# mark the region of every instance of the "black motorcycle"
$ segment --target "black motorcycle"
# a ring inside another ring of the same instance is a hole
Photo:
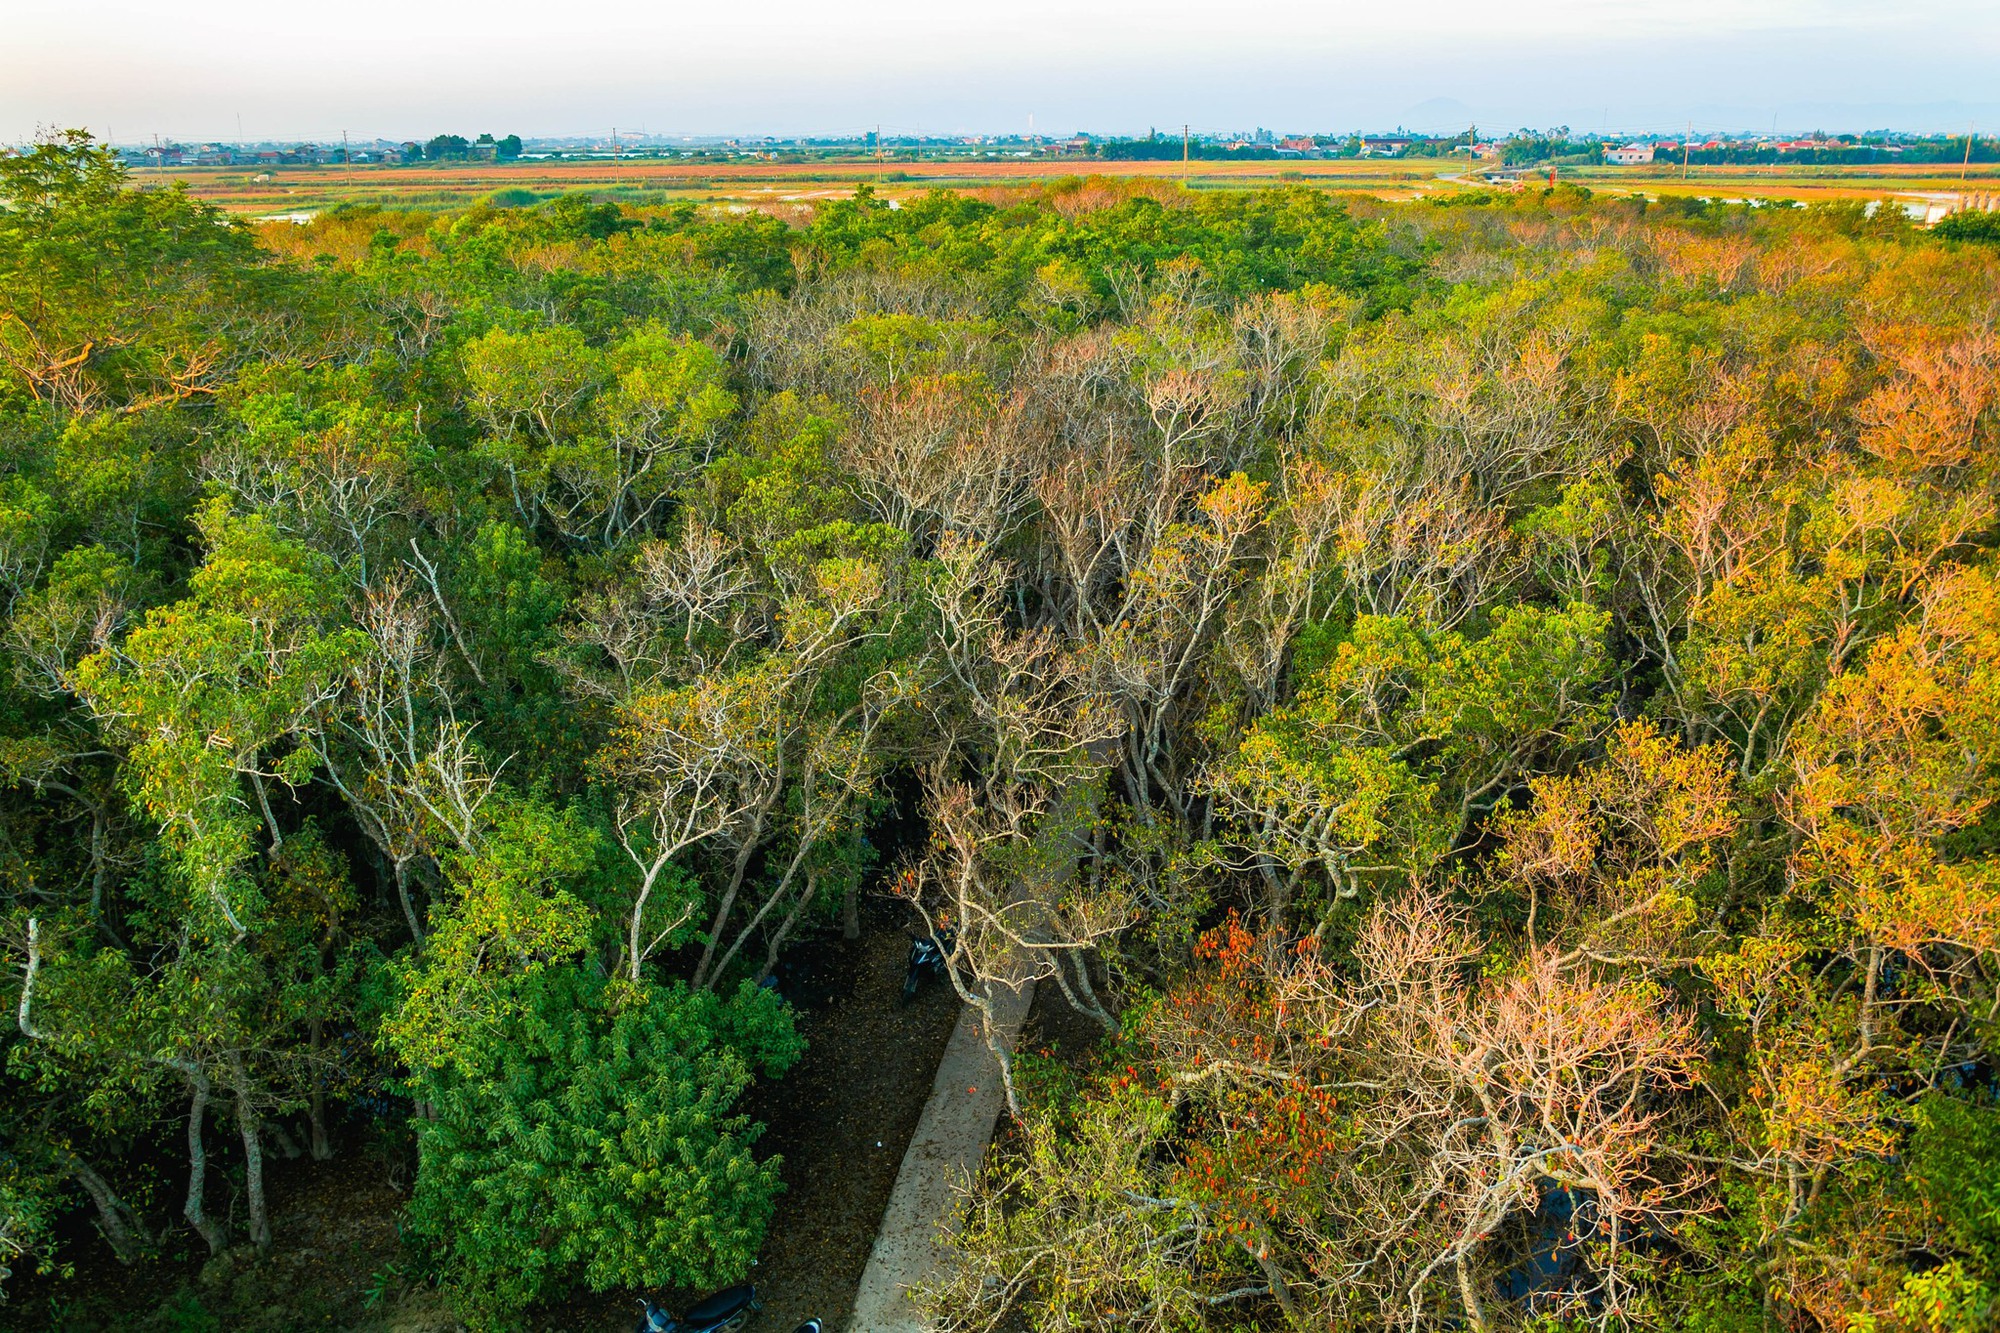
[[[644,1313],[636,1333],[724,1333],[741,1328],[760,1307],[754,1286],[745,1284],[726,1289],[709,1296],[692,1306],[678,1319],[651,1301],[644,1301]]]
[[[955,934],[948,929],[931,934],[912,938],[902,993],[902,1002],[906,1004],[916,997],[923,976],[927,973],[934,977],[943,978],[955,945]]]

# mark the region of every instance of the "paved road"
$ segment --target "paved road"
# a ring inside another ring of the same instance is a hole
[[[905,1155],[879,1233],[860,1283],[854,1313],[845,1326],[847,1333],[924,1333],[925,1325],[908,1299],[908,1289],[924,1280],[940,1263],[939,1230],[956,1203],[955,1185],[977,1171],[1005,1101],[999,1068],[981,1033],[978,1009],[964,1007],[940,1064],[933,1089]],[[1033,1000],[1033,981],[996,996],[995,1019],[1004,1045],[1011,1050]]]

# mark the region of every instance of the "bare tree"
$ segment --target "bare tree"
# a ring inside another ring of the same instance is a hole
[[[1087,956],[1097,943],[1130,923],[1130,913],[1115,890],[1073,876],[1093,815],[1093,781],[1103,770],[1121,721],[1086,690],[1082,663],[1045,631],[1008,631],[1002,623],[1001,596],[1004,573],[981,544],[948,537],[940,551],[943,574],[935,591],[942,622],[942,671],[951,693],[950,715],[943,719],[939,753],[926,778],[927,811],[933,831],[933,852],[904,876],[901,886],[932,932],[957,932],[950,976],[960,998],[981,1012],[983,1033],[1001,1068],[1011,1110],[1019,1114],[1010,1060],[993,1020],[997,992],[1040,978],[1054,978],[1075,1006],[1111,1024],[1092,988]]]
[[[458,721],[440,666],[436,619],[410,577],[398,572],[359,593],[353,613],[370,646],[349,671],[345,691],[323,710],[323,724],[308,735],[318,749],[324,772],[346,800],[360,827],[387,860],[411,937],[421,945],[426,935],[411,892],[414,879],[435,873],[438,857],[446,850],[471,852],[482,827],[481,811],[498,780],[471,743],[471,730]]]
[[[893,687],[864,691],[864,703],[830,726],[810,718],[810,699],[825,671],[855,644],[887,632],[876,618],[886,592],[881,569],[857,562],[826,562],[816,570],[810,586],[779,601],[776,643],[745,661],[755,639],[731,632],[728,651],[713,656],[700,647],[683,656],[656,641],[680,618],[684,643],[694,643],[693,624],[724,603],[698,592],[687,562],[706,563],[708,546],[699,537],[676,559],[662,553],[648,569],[649,586],[671,610],[648,629],[613,640],[605,624],[578,632],[618,653],[629,694],[617,703],[618,724],[598,766],[616,786],[615,827],[620,843],[639,875],[619,966],[636,980],[643,962],[699,909],[699,901],[683,904],[666,925],[646,920],[655,896],[679,856],[708,843],[725,855],[728,875],[717,895],[694,982],[710,985],[748,936],[722,944],[754,861],[784,821],[781,802],[804,778],[792,863],[750,922],[759,926],[805,868],[814,846],[834,830],[870,772],[871,756],[853,745],[853,730],[871,739]],[[673,682],[680,669],[697,673],[685,684]]]
[[[1210,937],[1207,968],[1149,1010],[1139,1035],[1152,1056],[1101,1100],[1065,1109],[1063,1135],[1031,1115],[1022,1162],[974,1189],[959,1273],[931,1294],[947,1328],[995,1328],[1024,1296],[1082,1326],[1185,1327],[1217,1304],[1269,1299],[1294,1327],[1499,1328],[1528,1313],[1616,1328],[1628,1317],[1650,1236],[1708,1207],[1703,1176],[1689,1172],[1672,1149],[1700,1051],[1692,1018],[1642,985],[1566,961],[1553,947],[1528,951],[1508,971],[1481,978],[1474,963],[1484,949],[1464,914],[1422,890],[1377,906],[1355,940],[1352,967],[1334,966],[1313,936],[1276,946],[1233,923]],[[1497,1279],[1516,1270],[1545,1275],[1525,1296],[1503,1297]],[[1537,1220],[1559,1205],[1567,1223],[1553,1234]]]

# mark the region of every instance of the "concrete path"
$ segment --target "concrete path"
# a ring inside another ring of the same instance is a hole
[[[956,1205],[956,1185],[978,1170],[1005,1101],[1000,1072],[980,1030],[979,1011],[965,1006],[938,1068],[932,1092],[903,1159],[883,1221],[859,1287],[854,1313],[845,1326],[846,1333],[924,1333],[925,1325],[907,1297],[908,1290],[928,1277],[940,1262],[939,1230]],[[1034,983],[1030,981],[995,998],[995,1019],[1005,1048],[1012,1049],[1033,999]]]

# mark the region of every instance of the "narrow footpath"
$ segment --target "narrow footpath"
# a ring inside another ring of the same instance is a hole
[[[759,1261],[748,1277],[758,1285],[765,1308],[743,1333],[790,1333],[809,1316],[822,1317],[830,1333],[843,1328],[907,1149],[922,1117],[927,1093],[957,1021],[960,1006],[948,983],[932,982],[907,1006],[899,1000],[908,943],[896,912],[870,912],[866,937],[857,944],[830,940],[792,952],[785,982],[792,985],[799,1029],[810,1042],[804,1060],[782,1080],[759,1085],[743,1110],[769,1125],[758,1152],[779,1154],[784,1183]]]
[[[940,1228],[953,1212],[958,1186],[978,1170],[1005,1101],[999,1067],[983,1038],[979,1011],[965,1006],[946,1047],[930,1095],[905,1154],[879,1232],[860,1283],[852,1317],[845,1324],[843,1333],[922,1333],[926,1326],[909,1300],[908,1291],[926,1279],[941,1262]],[[1034,983],[1030,981],[997,996],[994,1015],[1003,1046],[1012,1050],[1033,1001]]]

